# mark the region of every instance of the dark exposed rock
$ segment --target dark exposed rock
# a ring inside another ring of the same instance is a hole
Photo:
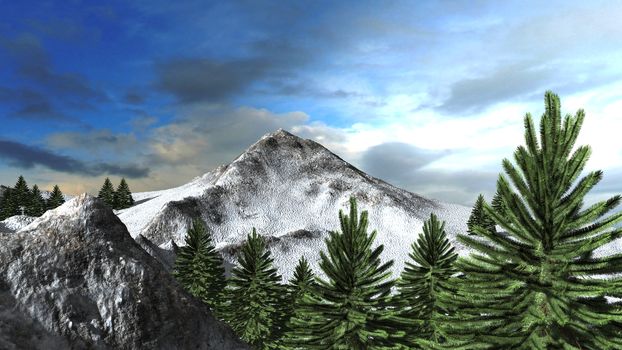
[[[213,317],[206,306],[182,290],[161,264],[155,260],[130,237],[125,226],[103,202],[87,195],[82,195],[49,212],[18,233],[0,236],[0,348],[33,349],[248,349],[228,327]]]

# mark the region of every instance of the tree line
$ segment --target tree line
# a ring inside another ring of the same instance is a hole
[[[40,216],[48,210],[56,208],[65,202],[63,194],[58,185],[54,186],[52,191],[47,199],[44,199],[42,194],[39,188],[36,184],[30,189],[24,177],[20,175],[14,187],[10,188],[3,187],[4,192],[0,193],[0,221],[15,215],[24,215],[36,217]],[[102,200],[113,209],[123,209],[128,208],[135,204],[128,184],[123,177],[115,190],[109,178],[106,178],[98,196]]]
[[[325,240],[326,250],[319,253],[319,266],[325,277],[316,276],[304,256],[300,259],[291,280],[283,285],[264,240],[253,228],[241,250],[230,278],[225,278],[222,258],[213,245],[210,234],[202,220],[195,219],[186,236],[186,245],[178,249],[174,274],[182,286],[209,306],[217,317],[227,322],[240,337],[257,349],[622,349],[622,303],[608,301],[607,297],[622,298],[622,254],[595,256],[594,251],[622,235],[622,230],[613,227],[622,220],[622,213],[610,214],[622,201],[619,195],[583,208],[584,197],[602,178],[602,171],[594,171],[579,179],[590,154],[589,146],[573,148],[584,119],[583,111],[561,118],[559,98],[550,91],[545,96],[545,113],[541,116],[539,137],[530,114],[525,115],[525,146],[518,147],[514,154],[516,165],[505,158],[498,180],[496,200],[490,205],[480,196],[473,209],[467,234],[459,234],[457,240],[470,251],[469,255],[458,257],[444,230],[444,223],[432,213],[412,247],[406,267],[395,281],[391,277],[392,260],[382,262],[383,245],[373,246],[377,231],[368,232],[367,210],[358,215],[356,199],[350,198],[349,216],[339,211],[340,230],[331,232]]]
[[[48,198],[44,199],[42,194],[39,188],[36,184],[30,189],[24,177],[20,175],[14,187],[10,188],[4,188],[4,191],[0,197],[0,221],[15,215],[25,215],[37,217],[42,215],[46,211],[57,207],[64,203],[64,197],[58,185],[55,185]]]

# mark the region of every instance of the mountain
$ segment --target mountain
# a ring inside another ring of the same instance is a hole
[[[81,195],[53,210],[48,211],[18,232],[0,235],[0,348],[7,349],[248,349],[227,326],[214,318],[207,307],[182,289],[159,262],[150,256],[129,234],[125,226],[103,202],[87,195]]]
[[[0,232],[10,233],[17,231],[33,222],[37,218],[33,217],[24,215],[17,215],[8,218],[4,220],[0,221]]]
[[[314,141],[300,138],[284,130],[280,129],[264,136],[229,164],[221,166],[183,186],[167,190],[134,194],[136,206],[117,212],[134,238],[140,235],[162,248],[170,249],[172,244],[183,245],[185,234],[193,216],[202,218],[211,231],[215,244],[230,264],[234,261],[234,255],[253,227],[267,239],[277,267],[284,278],[290,278],[300,256],[304,255],[318,273],[319,250],[324,249],[324,239],[330,231],[339,229],[338,210],[349,211],[348,199],[352,195],[357,198],[359,211],[369,211],[369,232],[375,228],[378,232],[376,244],[385,244],[383,259],[395,259],[394,274],[400,274],[413,242],[422,230],[423,223],[433,212],[447,222],[447,230],[452,240],[457,232],[466,232],[466,222],[470,213],[470,208],[426,198],[394,186],[366,174]]]

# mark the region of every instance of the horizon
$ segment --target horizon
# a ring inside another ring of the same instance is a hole
[[[551,90],[560,96],[563,115],[585,109],[586,117],[577,145],[590,144],[593,153],[584,172],[601,169],[605,177],[586,197],[587,204],[622,193],[622,143],[614,141],[622,127],[622,44],[622,3],[595,1],[588,4],[576,1],[540,3],[479,1],[475,3],[395,2],[381,5],[371,2],[289,4],[245,1],[219,2],[188,1],[175,4],[159,1],[126,3],[114,1],[102,6],[79,2],[69,3],[4,2],[0,20],[0,65],[8,68],[0,72],[0,185],[13,186],[19,174],[46,191],[57,183],[65,194],[97,193],[107,176],[116,185],[123,176],[134,193],[178,187],[222,164],[227,164],[264,135],[282,128],[299,137],[314,140],[357,168],[394,186],[437,200],[471,206],[479,193],[491,200],[503,157],[512,160],[514,149],[523,143],[523,116],[530,112],[537,124],[544,109],[544,91]]]

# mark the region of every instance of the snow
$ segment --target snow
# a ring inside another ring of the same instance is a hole
[[[3,227],[5,232],[6,230],[14,232],[18,231],[32,222],[37,218],[24,215],[17,215],[8,218],[0,222],[0,231],[3,231]]]

